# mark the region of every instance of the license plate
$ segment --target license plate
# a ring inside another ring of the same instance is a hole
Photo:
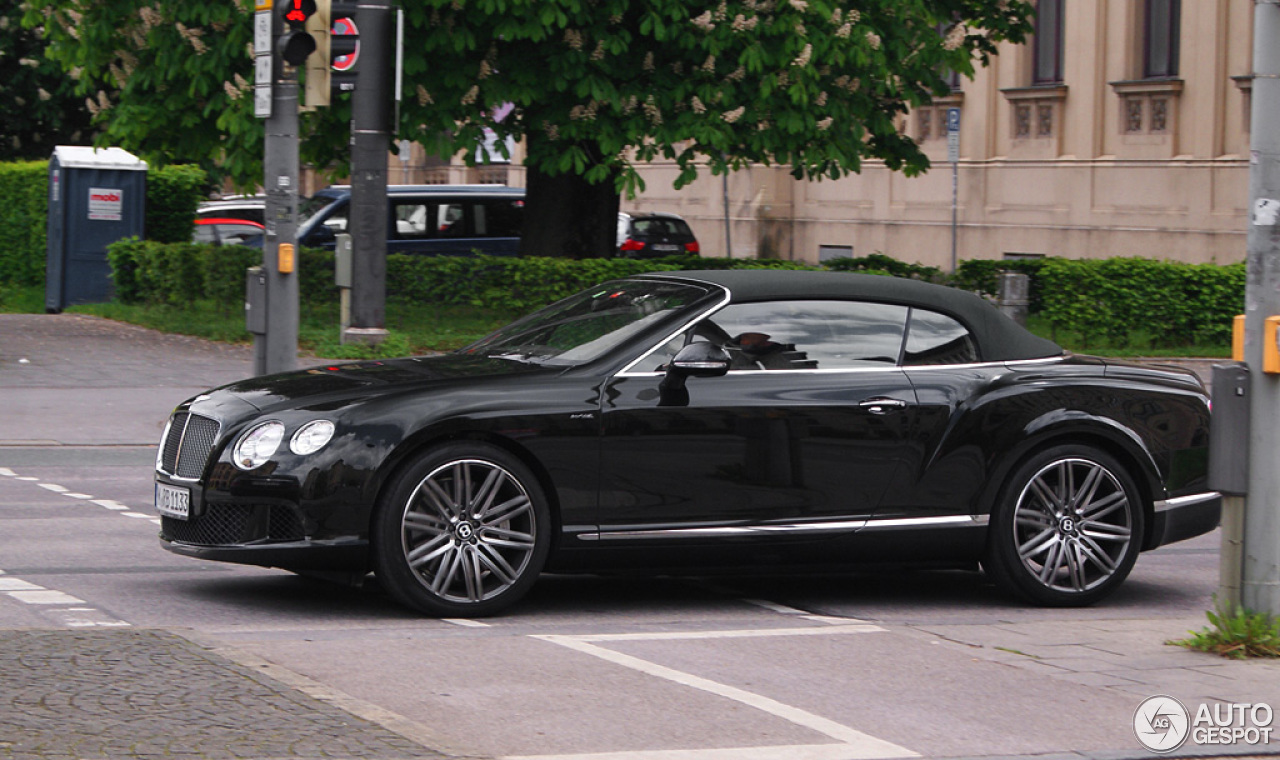
[[[157,511],[163,515],[183,520],[189,519],[190,513],[190,489],[178,487],[156,482],[155,499],[155,506]]]
[[[676,251],[680,249],[677,245],[663,244],[655,244],[651,247],[656,251]]]

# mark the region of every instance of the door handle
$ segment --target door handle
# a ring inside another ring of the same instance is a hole
[[[876,415],[883,415],[895,410],[903,409],[907,406],[907,402],[899,399],[887,398],[874,398],[859,402],[858,407]]]

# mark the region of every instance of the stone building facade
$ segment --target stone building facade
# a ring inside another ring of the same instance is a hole
[[[955,165],[955,255],[958,260],[1055,255],[1076,258],[1135,256],[1191,262],[1236,262],[1245,258],[1253,3],[1246,0],[1038,0],[1037,31],[1028,45],[1005,45],[990,66],[957,84],[951,95],[904,117],[901,128],[919,141],[934,164],[926,175],[910,179],[870,161],[859,174],[836,181],[795,181],[783,167],[752,167],[724,179],[706,174],[681,191],[671,189],[676,167],[656,163],[645,168],[646,194],[623,204],[625,210],[677,212],[690,220],[706,254],[804,260],[881,252],[906,261],[951,268],[953,176],[945,124],[947,108],[960,108],[959,158]]]

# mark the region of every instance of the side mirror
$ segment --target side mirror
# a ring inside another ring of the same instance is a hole
[[[700,341],[688,344],[678,352],[669,365],[668,374],[686,377],[718,377],[726,374],[731,364],[731,358],[725,350],[710,342]]]
[[[330,227],[322,223],[316,226],[307,236],[306,244],[310,246],[321,246],[328,243],[336,243],[336,232]]]

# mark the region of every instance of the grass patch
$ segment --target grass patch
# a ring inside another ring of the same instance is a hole
[[[0,313],[43,313],[45,309],[45,285],[37,285],[25,286],[0,283]]]
[[[1238,606],[1233,611],[1218,605],[1215,611],[1205,612],[1211,625],[1198,632],[1192,631],[1187,639],[1169,640],[1167,644],[1208,652],[1232,659],[1263,658],[1280,658],[1280,620],[1266,613],[1250,611]]]
[[[340,359],[364,359],[421,354],[452,350],[468,344],[515,318],[514,313],[498,313],[473,307],[440,307],[392,300],[388,302],[386,324],[390,336],[378,347],[340,343],[338,303],[304,304],[299,315],[299,347],[322,357]],[[188,335],[229,343],[252,343],[252,336],[245,328],[243,313],[220,307],[209,301],[198,301],[180,308],[166,305],[134,305],[115,302],[77,305],[67,310],[139,325],[164,332]]]

